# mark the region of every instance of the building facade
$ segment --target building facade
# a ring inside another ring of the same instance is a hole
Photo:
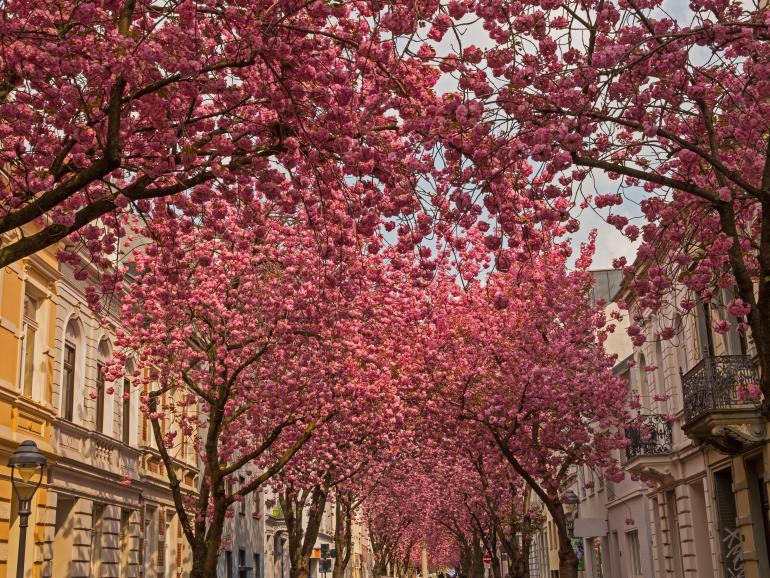
[[[85,297],[86,282],[76,280],[72,268],[59,263],[52,248],[5,268],[0,277],[0,453],[0,576],[15,576],[18,551],[17,498],[12,494],[7,459],[21,441],[32,438],[48,459],[48,470],[34,501],[27,540],[25,576],[31,578],[182,578],[189,570],[189,550],[174,509],[164,469],[148,423],[139,410],[140,391],[131,383],[133,370],[129,361],[125,378],[119,383],[106,383],[102,370],[111,355],[118,323],[115,315],[99,321],[87,305]],[[191,491],[197,483],[197,458],[184,441],[172,450],[180,478]]]
[[[265,574],[265,510],[263,493],[256,492],[235,504],[232,517],[226,520],[225,529],[223,533],[223,550],[219,560],[217,574],[218,578],[263,578]]]
[[[770,541],[770,513],[767,496],[770,479],[770,449],[767,425],[750,393],[751,385],[759,380],[751,335],[737,330],[743,320],[730,315],[727,308],[733,292],[723,289],[709,301],[699,303],[686,315],[678,314],[672,303],[653,316],[630,303],[630,315],[640,314],[646,320],[642,328],[646,341],[635,349],[621,326],[607,345],[619,357],[616,373],[628,382],[629,408],[640,417],[640,424],[627,428],[628,447],[617,455],[629,475],[623,483],[605,482],[601,473],[580,469],[574,488],[580,499],[574,533],[585,541],[585,577],[622,578],[721,578],[770,576],[768,553]],[[659,339],[663,327],[675,327],[677,335],[671,340]],[[730,330],[721,333],[714,330],[720,320],[730,322]],[[618,300],[630,300],[630,294],[622,288]],[[672,294],[671,300],[683,297]]]
[[[723,289],[712,300],[699,302],[687,316],[678,315],[672,307],[664,308],[643,327],[647,340],[632,356],[631,386],[639,401],[639,411],[644,417],[645,429],[629,429],[630,444],[626,453],[626,470],[649,480],[652,486],[647,495],[654,575],[676,578],[711,576],[722,578],[741,576],[756,578],[770,575],[768,560],[768,492],[770,453],[767,425],[750,393],[751,384],[757,384],[756,351],[749,335],[737,329],[742,321],[730,315],[726,306],[733,297],[731,290]],[[673,325],[678,335],[670,342],[658,338],[661,327]],[[714,330],[719,321],[729,321],[730,330],[720,333]]]
[[[615,373],[628,383],[628,409],[639,418],[625,430],[629,446],[615,454],[629,475],[617,484],[605,480],[602,472],[578,467],[571,490],[577,495],[573,533],[584,555],[581,576],[588,578],[760,578],[770,575],[770,510],[768,503],[770,476],[770,439],[766,423],[750,390],[758,380],[756,353],[750,334],[738,330],[744,320],[730,315],[727,306],[734,294],[724,288],[710,300],[699,302],[685,315],[672,305],[684,296],[671,293],[671,301],[655,314],[638,310],[625,286],[621,286],[614,298],[628,303],[629,311],[605,345],[617,358]],[[531,576],[557,578],[559,561],[554,557],[556,541],[547,522],[535,538]],[[627,334],[629,316],[645,320],[641,329],[646,339],[642,346],[634,348]],[[597,300],[619,284],[604,272],[597,273]],[[677,335],[669,341],[659,338],[664,327],[674,327]],[[608,315],[618,306],[609,303]]]
[[[19,546],[18,501],[12,489],[8,459],[21,441],[33,439],[53,467],[58,462],[53,439],[54,422],[56,414],[54,402],[59,279],[58,263],[53,251],[44,251],[3,269],[0,273],[0,578],[16,575]],[[50,572],[50,521],[55,512],[51,505],[55,499],[46,483],[34,495],[27,538],[25,575],[38,577]]]

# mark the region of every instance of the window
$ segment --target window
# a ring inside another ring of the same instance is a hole
[[[252,574],[253,578],[261,578],[261,569],[260,554],[254,551],[253,557],[254,565]]]
[[[178,433],[182,435],[179,437],[181,437],[178,456],[182,461],[186,461],[187,457],[187,450],[188,446],[187,437],[183,429],[178,429]]]
[[[686,328],[681,314],[676,314],[674,322],[674,327],[678,334],[678,342],[676,346],[677,361],[680,373],[686,373],[689,367],[688,363],[687,350]]]
[[[23,321],[22,354],[23,361],[21,378],[22,394],[31,398],[32,394],[34,372],[35,343],[38,326],[37,323],[37,313],[39,304],[38,300],[25,293],[24,300],[24,317]]]
[[[249,578],[249,569],[246,564],[246,551],[243,549],[239,549],[238,560],[239,567],[238,568],[238,578]]]
[[[60,391],[60,414],[63,419],[74,422],[77,399],[79,399],[78,394],[82,394],[82,390],[77,386],[82,384],[83,374],[83,332],[78,321],[73,318],[67,323],[64,335],[64,345]]]
[[[726,341],[727,351],[726,353],[732,355],[747,355],[749,352],[749,345],[747,333],[738,330],[738,324],[742,323],[746,323],[747,319],[743,316],[736,317],[729,314],[726,307],[728,303],[738,296],[738,291],[736,287],[730,288],[723,288],[719,295],[721,299],[719,311],[721,319],[724,319],[730,322],[731,328],[724,337]]]
[[[149,443],[150,438],[149,431],[149,420],[146,413],[142,412],[142,416],[141,418],[142,422],[141,435],[141,439],[145,444]],[[144,385],[142,391],[142,395],[145,396],[147,395],[147,387],[148,386]]]
[[[645,410],[649,410],[651,401],[651,396],[650,391],[651,391],[649,379],[650,379],[649,373],[646,370],[647,362],[644,354],[640,354],[639,361],[639,392],[641,407],[640,411],[645,412]]]
[[[157,576],[160,578],[165,574],[166,560],[166,545],[167,523],[166,515],[163,510],[158,510],[158,539],[157,562]]]
[[[228,550],[225,553],[226,571],[226,575],[225,573],[226,578],[234,578],[233,556],[232,551]]]
[[[246,500],[244,495],[240,501],[239,510],[240,515],[246,515]],[[244,486],[245,482],[245,478],[241,476],[239,478],[239,490]],[[244,553],[244,565],[245,563],[245,551]]]
[[[91,567],[92,575],[97,576],[101,575],[102,566],[101,562],[103,553],[104,529],[104,516],[106,508],[105,504],[99,503],[94,503],[92,511],[92,522]]]
[[[96,378],[95,382],[96,390],[96,407],[95,426],[97,431],[101,433],[106,433],[106,385],[104,372],[108,361],[111,357],[111,346],[109,340],[105,338],[99,342],[97,353]]]
[[[642,575],[641,562],[640,547],[638,531],[634,530],[626,534],[626,538],[628,550],[629,568],[630,575],[634,577]]]
[[[130,536],[130,532],[131,510],[121,510],[120,531],[120,541],[119,574],[121,578],[124,578],[128,576],[129,566]]]
[[[654,377],[656,395],[666,395],[665,373],[666,375],[664,356],[660,337],[655,343],[655,365],[657,366]],[[668,413],[667,401],[662,399],[657,402],[657,409],[658,413]]]
[[[76,348],[73,343],[65,343],[63,370],[62,389],[61,416],[68,421],[73,421],[74,409]]]
[[[131,401],[130,397],[131,393],[131,382],[128,377],[124,377],[123,382],[122,422],[122,439],[123,443],[128,444],[130,443],[130,423]]]
[[[96,410],[96,428],[98,432],[103,433],[104,431],[104,420],[105,398],[104,366],[101,362],[97,362],[96,391],[97,396],[96,403],[97,403]]]
[[[701,358],[715,355],[714,337],[712,331],[712,311],[711,303],[707,301],[701,301],[696,308],[696,323],[698,334],[699,354]]]

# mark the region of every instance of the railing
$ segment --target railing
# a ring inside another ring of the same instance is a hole
[[[670,453],[672,449],[672,425],[665,415],[654,414],[642,416],[639,424],[626,428],[626,437],[632,442],[626,448],[626,456],[629,460],[638,456],[657,455],[665,455]]]
[[[745,386],[751,383],[759,383],[759,377],[757,368],[749,356],[743,355],[732,355],[730,356],[711,356],[705,357],[689,371],[682,375],[682,382],[685,422],[690,423],[705,413],[718,409],[740,406],[749,406],[756,405],[754,401],[741,396],[739,386]]]
[[[137,480],[139,476],[138,470],[140,451],[136,448],[131,447],[103,434],[65,420],[58,419],[54,422],[53,435],[53,441],[55,450],[60,457],[70,459],[116,475],[127,476]]]

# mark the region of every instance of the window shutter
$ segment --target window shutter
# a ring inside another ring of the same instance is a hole
[[[166,542],[165,544],[167,526],[166,525],[166,516],[164,510],[159,510],[158,515],[158,549],[157,558],[158,574],[162,576],[162,570],[165,566]]]

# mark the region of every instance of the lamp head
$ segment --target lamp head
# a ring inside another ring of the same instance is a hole
[[[30,500],[42,482],[43,471],[47,463],[45,456],[41,453],[34,441],[30,440],[25,440],[19,445],[10,458],[8,464],[12,470],[12,484],[20,500]]]
[[[580,502],[579,498],[575,492],[571,490],[567,490],[563,495],[563,501],[567,504],[576,504]]]

